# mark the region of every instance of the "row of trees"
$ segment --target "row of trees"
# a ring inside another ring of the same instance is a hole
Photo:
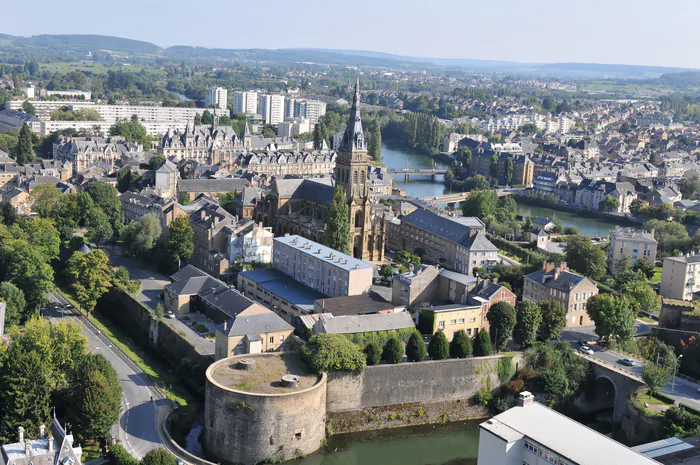
[[[118,422],[121,405],[122,391],[116,371],[101,354],[90,354],[79,324],[62,322],[54,325],[40,318],[31,318],[26,323],[22,332],[15,326],[10,329],[10,344],[0,351],[0,397],[2,405],[0,412],[0,436],[6,441],[16,442],[16,432],[19,425],[24,427],[29,437],[37,437],[40,423],[50,423],[51,404],[65,408],[60,414],[65,417],[78,440],[105,440],[112,425]]]
[[[510,337],[519,345],[524,348],[532,346],[538,339],[543,341],[558,340],[561,336],[561,332],[566,324],[566,310],[557,301],[542,301],[536,304],[532,302],[522,302],[515,308],[506,302],[499,302],[491,306],[487,315],[490,326],[495,349],[499,351],[504,350]]]

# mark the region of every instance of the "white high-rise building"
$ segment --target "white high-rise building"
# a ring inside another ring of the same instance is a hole
[[[212,87],[207,90],[205,98],[205,106],[208,108],[212,106],[217,109],[223,110],[227,110],[227,89],[222,87]]]
[[[262,117],[265,124],[271,124],[273,125],[281,123],[284,119],[284,105],[285,97],[281,95],[269,95],[265,94],[259,96],[258,103],[258,110]]]
[[[296,98],[292,98],[288,97],[285,99],[284,110],[284,118],[287,119],[292,119],[296,116],[295,113],[295,108],[297,100]]]
[[[257,92],[244,92],[238,91],[234,92],[233,103],[233,113],[258,114],[258,96]]]
[[[311,123],[313,125],[318,122],[321,117],[326,114],[326,103],[318,100],[311,100],[305,99],[295,101],[295,117],[300,117],[308,119]]]

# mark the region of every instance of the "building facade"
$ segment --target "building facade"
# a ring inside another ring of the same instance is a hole
[[[642,259],[647,260],[650,264],[655,265],[658,242],[654,237],[654,231],[648,232],[638,232],[633,229],[627,230],[618,230],[610,231],[610,240],[608,248],[608,265],[612,268],[617,261],[623,258],[629,260],[633,266],[637,261]]]
[[[226,88],[220,87],[212,87],[207,89],[205,97],[205,106],[208,108],[213,107],[220,110],[227,110],[228,92]]]
[[[660,293],[662,297],[680,300],[686,300],[691,301],[700,289],[700,255],[693,252],[688,254],[674,257],[666,257],[663,262],[661,286],[660,287]]]
[[[284,102],[285,98],[283,95],[271,94],[264,94],[258,96],[258,113],[262,115],[264,123],[267,124],[276,125],[280,123],[284,120]]]
[[[258,96],[257,92],[244,92],[238,91],[233,93],[233,113],[254,114],[258,114]]]
[[[196,267],[217,278],[218,278],[229,269],[228,250],[228,231],[227,226],[235,225],[235,218],[218,205],[209,204],[201,208],[190,215],[190,221],[194,234],[193,238],[194,250],[190,261]]]

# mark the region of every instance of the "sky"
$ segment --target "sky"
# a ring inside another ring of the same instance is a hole
[[[8,0],[0,3],[1,33],[28,36],[42,34],[101,34],[148,41],[160,46],[183,45],[223,48],[315,48],[367,50],[422,57],[466,58],[540,63],[575,62],[672,66],[700,68],[700,27],[695,23],[700,15],[700,1],[696,0],[413,0],[265,0],[261,1],[243,0],[124,0],[116,1],[74,0],[33,0],[30,8],[23,2]]]

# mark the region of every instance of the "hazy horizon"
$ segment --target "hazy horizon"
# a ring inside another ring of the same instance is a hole
[[[352,3],[310,0],[294,8],[280,0],[268,0],[264,8],[248,3],[237,5],[218,0],[197,4],[180,0],[145,2],[125,0],[114,6],[80,0],[57,2],[37,0],[32,5],[33,15],[26,14],[27,6],[16,2],[4,6],[3,32],[10,35],[27,36],[46,34],[97,34],[146,41],[162,47],[178,45],[236,49],[259,48],[269,49],[304,48],[370,51],[416,57],[471,59],[536,63],[563,63],[570,62],[700,68],[700,58],[686,51],[700,42],[700,31],[692,22],[700,13],[700,3],[689,0],[670,0],[661,8],[651,0],[592,0],[583,4],[564,3],[557,0],[541,0],[527,3],[514,0],[502,0],[497,11],[483,3],[470,0],[435,0],[431,2],[408,0],[400,3],[383,0],[356,0]],[[655,32],[659,25],[665,25],[669,31]],[[133,17],[125,18],[124,11],[134,12]]]

